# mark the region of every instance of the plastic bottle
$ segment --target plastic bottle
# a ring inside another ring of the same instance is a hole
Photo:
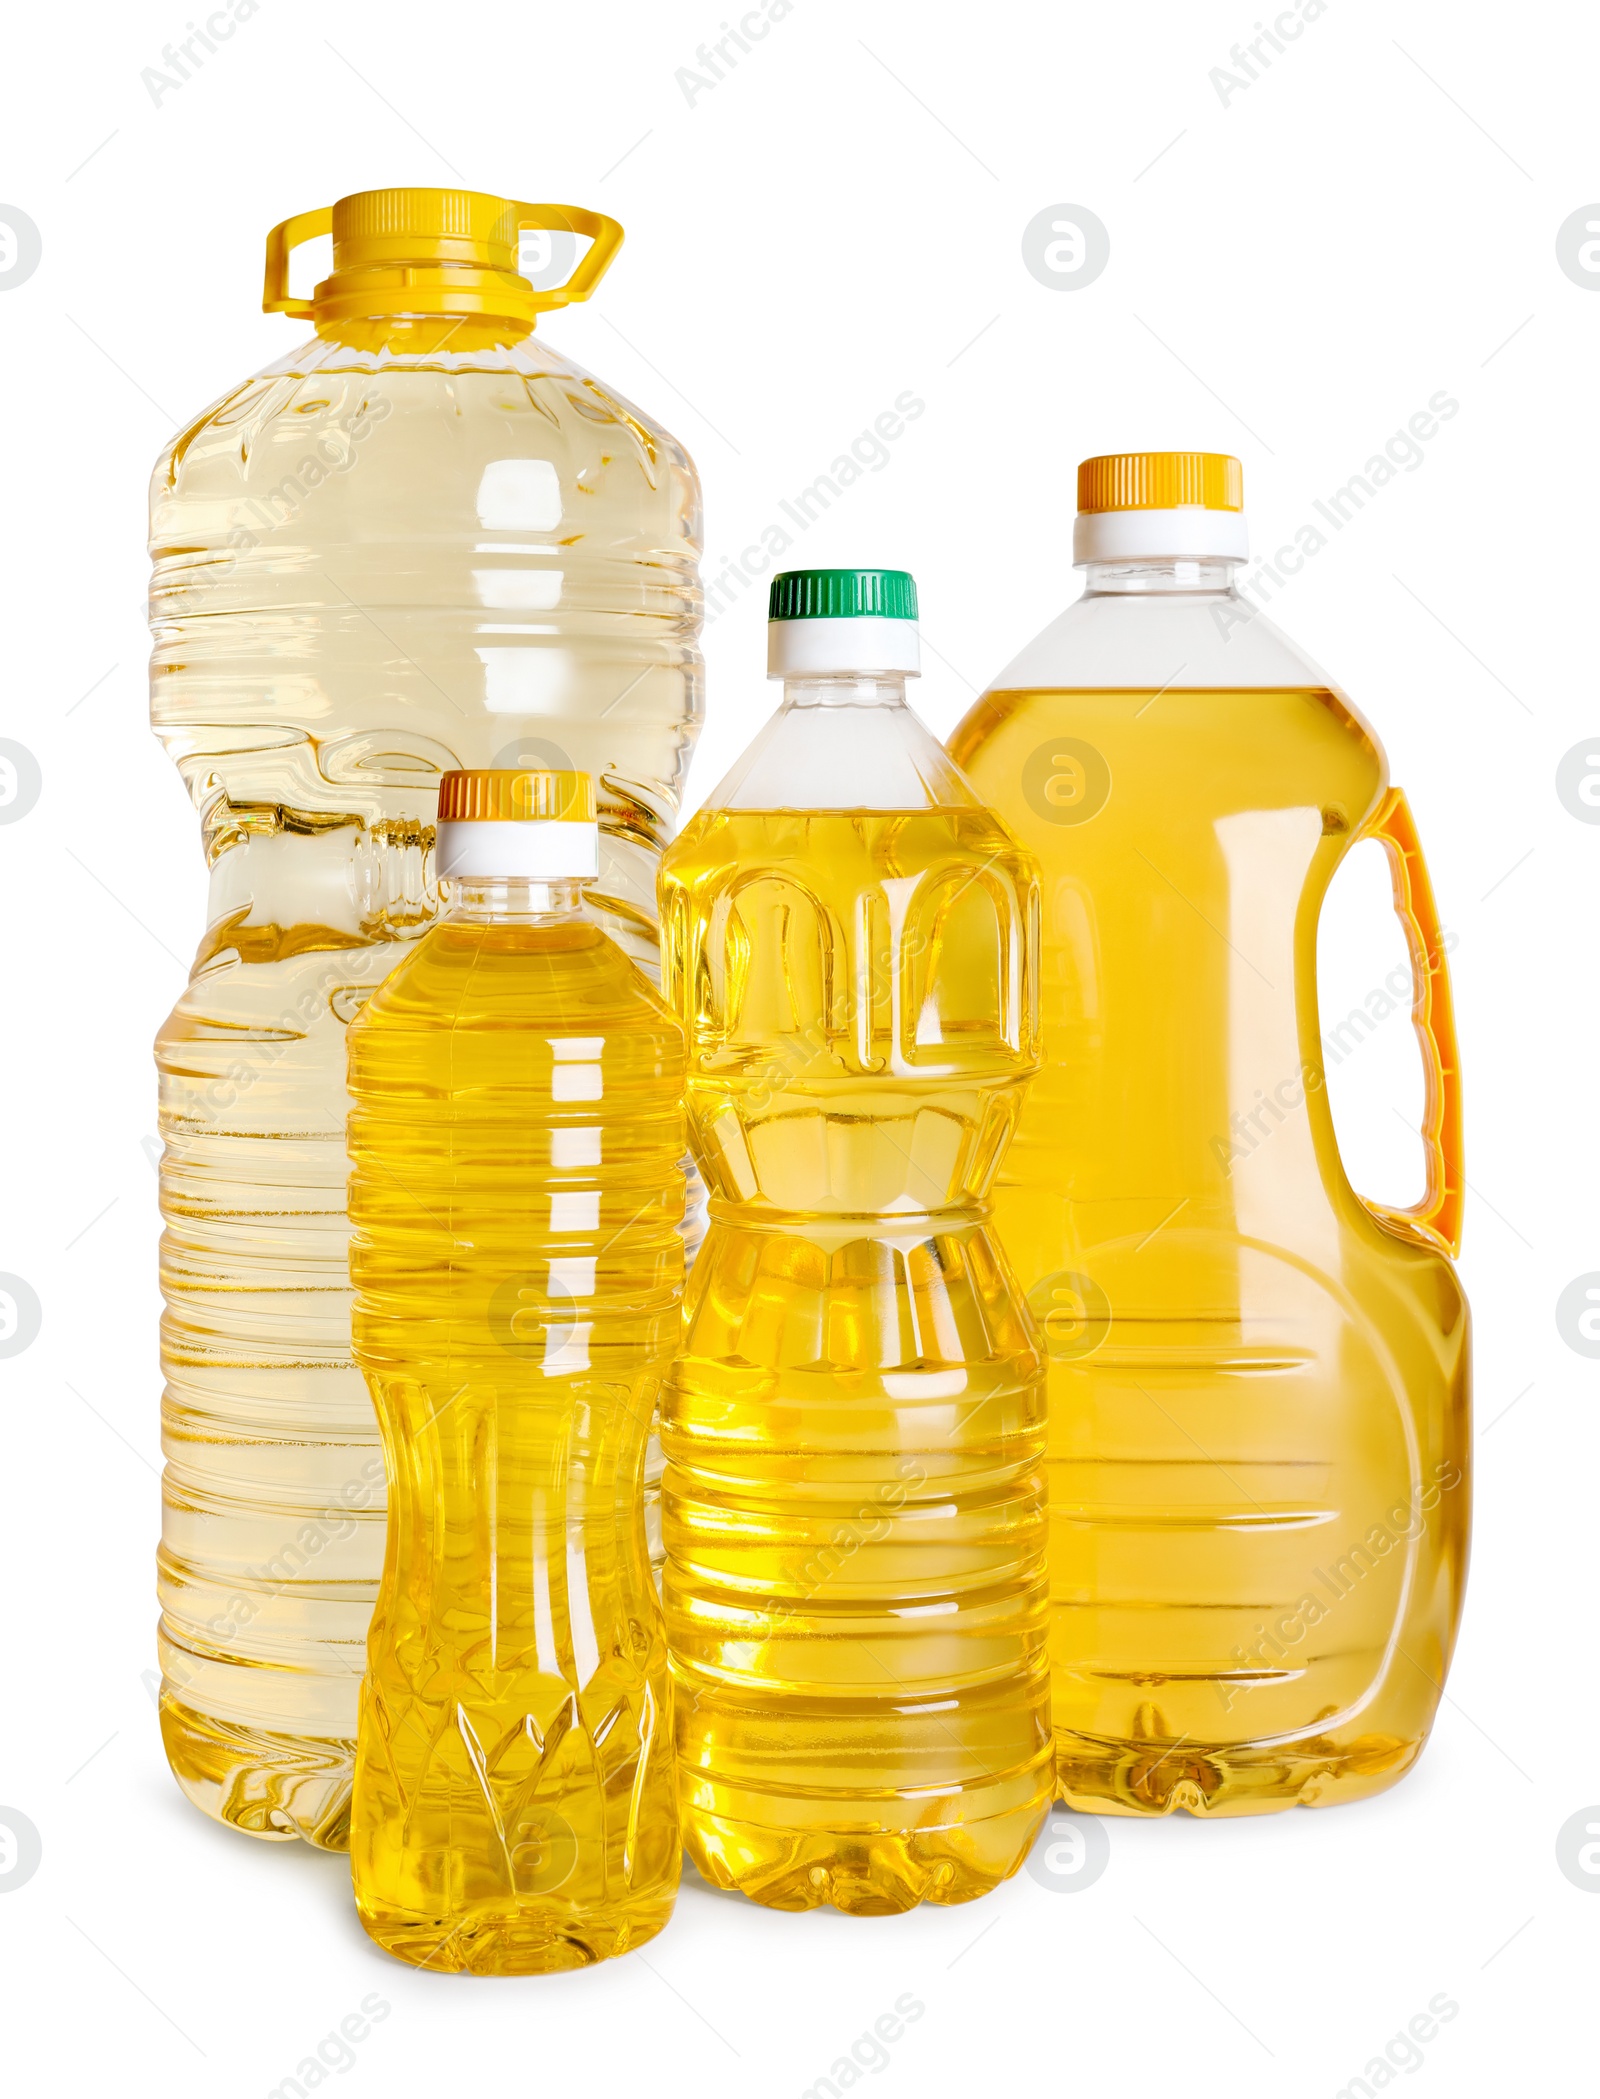
[[[679,1867],[664,1636],[643,1529],[642,1472],[658,1384],[677,1342],[682,1289],[683,1032],[639,971],[581,909],[597,864],[592,783],[581,773],[489,771],[448,773],[439,800],[439,869],[452,880],[449,911],[390,975],[349,1030],[351,1266],[355,1348],[382,1426],[389,1484],[388,1552],[370,1632],[355,1774],[351,1862],[360,1917],[374,1940],[403,1959],[436,1969],[506,1974],[574,1967],[652,1937],[671,1914]]]
[[[209,1813],[253,1833],[345,1845],[361,1656],[382,1551],[383,1469],[371,1405],[350,1355],[345,1220],[345,1029],[362,1001],[434,917],[433,826],[440,774],[457,766],[573,765],[598,779],[603,862],[587,908],[639,961],[655,966],[654,877],[699,716],[696,473],[675,439],[531,333],[539,311],[589,296],[622,237],[614,222],[584,211],[439,190],[380,190],[286,222],[269,239],[265,306],[314,322],[315,333],[187,426],[159,461],[152,486],[152,717],[199,810],[211,871],[211,902],[190,985],[160,1034],[166,1465],[161,1563],[163,1734],[178,1782]],[[309,300],[290,297],[287,266],[296,244],[332,229],[334,267]],[[540,285],[564,275],[583,235],[592,241],[566,283],[540,290],[518,273],[518,230],[548,237]]]
[[[914,587],[899,571],[798,571],[773,582],[770,669],[785,680],[784,706],[665,856],[662,875],[664,988],[689,1030],[689,1139],[711,1191],[711,1225],[689,1282],[683,1346],[662,1403],[667,1606],[685,1847],[702,1876],[773,1907],[875,1914],[978,1896],[1017,1868],[1048,1803],[1042,1356],[988,1219],[988,1189],[1035,1062],[1035,869],[905,705],[905,677],[918,669]]]
[[[1246,549],[1238,461],[1199,453],[1092,458],[1080,469],[1076,561],[1088,571],[1085,593],[1002,672],[950,739],[954,755],[1043,864],[1043,1069],[1002,1172],[995,1215],[1048,1336],[1053,1698],[1059,1788],[1069,1804],[1101,1812],[1229,1814],[1348,1800],[1389,1786],[1416,1760],[1439,1699],[1457,1625],[1468,1542],[1468,1313],[1454,1267],[1463,1186],[1456,1049],[1441,932],[1410,816],[1373,734],[1353,707],[1234,587]],[[1333,872],[1359,838],[1383,842],[1412,955],[1427,1090],[1427,1191],[1411,1210],[1368,1204],[1345,1177],[1327,1101],[1316,980],[1318,912]]]

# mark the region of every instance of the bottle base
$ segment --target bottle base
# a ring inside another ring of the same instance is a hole
[[[324,1850],[348,1851],[350,1839],[350,1811],[355,1742],[336,1738],[301,1738],[220,1722],[162,1692],[161,1731],[169,1766],[186,1797],[214,1820],[263,1840],[302,1840]]]
[[[904,1913],[925,1902],[949,1907],[981,1898],[1013,1875],[1025,1859],[1049,1805],[1043,1799],[982,1818],[899,1832],[872,1831],[865,1812],[858,1830],[770,1827],[686,1807],[683,1849],[697,1872],[713,1889],[738,1893],[765,1907],[794,1913],[829,1906],[849,1916],[883,1916]]]
[[[567,1909],[499,1903],[488,1904],[458,1917],[423,1917],[358,1905],[362,1927],[380,1948],[403,1963],[432,1972],[498,1976],[522,1976],[561,1972],[590,1966],[642,1946],[658,1934],[672,1915],[676,1886],[624,1909],[589,1918]]]
[[[1182,1811],[1198,1816],[1221,1817],[1269,1813],[1300,1805],[1319,1808],[1374,1796],[1398,1782],[1419,1758],[1426,1737],[1407,1740],[1379,1732],[1345,1736],[1302,1736],[1286,1743],[1215,1745],[1165,1741],[1111,1740],[1056,1731],[1057,1796],[1067,1807],[1097,1815],[1159,1816]]]

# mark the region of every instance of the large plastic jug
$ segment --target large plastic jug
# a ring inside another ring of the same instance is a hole
[[[350,1352],[345,1193],[345,1029],[361,1003],[436,914],[432,845],[439,776],[456,767],[573,766],[599,782],[602,869],[588,908],[635,960],[655,965],[655,872],[700,716],[698,479],[683,448],[650,419],[533,335],[538,313],[589,295],[620,244],[621,228],[595,213],[442,189],[365,192],[281,225],[269,238],[265,306],[313,322],[315,333],[187,426],[158,462],[152,486],[152,717],[199,810],[211,871],[209,915],[189,986],[160,1034],[166,1455],[161,1583],[164,1741],[179,1784],[210,1814],[256,1834],[345,1844],[361,1658],[383,1547],[383,1471],[372,1407]],[[288,264],[297,244],[332,231],[333,269],[308,300],[289,295]],[[519,233],[533,228],[547,245],[537,282],[575,270],[544,290],[519,272]]]
[[[520,1975],[582,1965],[643,1943],[670,1915],[680,1871],[665,1639],[646,1546],[641,1475],[658,1386],[680,1338],[684,1035],[654,989],[581,909],[597,863],[592,782],[575,772],[482,770],[447,774],[439,799],[438,861],[451,886],[449,909],[369,1000],[349,1031],[353,1334],[384,1433],[392,1530],[371,1631],[358,1734],[351,1839],[354,1892],[365,1929],[391,1953],[434,1970]]]
[[[914,593],[902,571],[796,571],[773,581],[770,668],[785,678],[784,707],[667,852],[662,873],[664,988],[688,1031],[690,1141],[712,1194],[710,1229],[689,1281],[683,1345],[662,1401],[664,1573],[685,1848],[704,1877],[773,1907],[875,1914],[978,1897],[1017,1868],[1049,1803],[1043,1367],[1035,1332],[989,1224],[989,1188],[1035,1062],[1036,871],[904,702],[917,665]]]
[[[1245,546],[1238,462],[1211,454],[1132,454],[1089,460],[1080,471],[1076,559],[1088,570],[1085,594],[1000,674],[950,739],[953,755],[1040,859],[1045,884],[1041,1008],[1045,1061],[1000,1174],[996,1222],[1044,1326],[1049,1350],[1053,1710],[1059,1791],[1091,1811],[1236,1813],[1347,1800],[1389,1786],[1416,1760],[1439,1700],[1456,1630],[1468,1543],[1468,1314],[1454,1267],[1462,1194],[1459,1082],[1449,989],[1434,902],[1409,815],[1373,734],[1352,706],[1233,587]],[[1318,914],[1331,877],[1355,840],[1382,840],[1414,963],[1416,1024],[1427,1070],[1427,1190],[1408,1211],[1363,1202],[1341,1165],[1324,1080],[1316,984]]]

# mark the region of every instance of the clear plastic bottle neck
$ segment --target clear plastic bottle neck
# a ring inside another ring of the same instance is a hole
[[[1232,557],[1197,559],[1152,558],[1118,561],[1095,561],[1084,564],[1084,595],[1213,595],[1236,596],[1235,575],[1242,564]]]
[[[520,877],[504,878],[450,878],[444,885],[446,895],[444,915],[449,919],[474,923],[502,922],[524,924],[537,922],[554,923],[582,919],[586,881],[580,878],[541,880]]]
[[[787,677],[784,681],[784,706],[789,707],[865,708],[906,706],[906,672],[848,672]]]

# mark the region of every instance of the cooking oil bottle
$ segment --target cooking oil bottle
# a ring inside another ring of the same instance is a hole
[[[683,1344],[662,1404],[666,1612],[673,1663],[680,1800],[688,1855],[707,1880],[775,1907],[877,1914],[977,1897],[1016,1869],[1046,1809],[1049,1785],[1043,1496],[1044,1398],[1036,1333],[989,1223],[988,1190],[1037,1060],[1034,980],[1037,898],[1034,866],[905,705],[905,678],[917,670],[914,586],[903,572],[796,571],[773,582],[769,670],[786,681],[782,709],[666,855],[662,875],[664,987],[689,1032],[689,1140],[711,1191],[710,1228],[690,1278]]]
[[[1080,470],[1076,555],[1086,591],[997,678],[951,738],[952,753],[1043,864],[1043,1068],[1001,1171],[995,1216],[1046,1333],[1049,1368],[1053,1710],[1059,1790],[1071,1805],[1099,1812],[1230,1814],[1352,1799],[1390,1786],[1418,1756],[1442,1691],[1456,1630],[1468,1545],[1468,1314],[1454,1267],[1462,1194],[1459,1081],[1449,989],[1432,893],[1408,810],[1362,717],[1234,587],[1246,548],[1237,460],[1158,452],[1091,459]],[[1315,975],[1318,913],[1334,870],[1359,838],[1383,842],[1414,964],[1416,1024],[1427,1074],[1427,1193],[1405,1210],[1364,1202],[1345,1177],[1327,1102]]]
[[[439,794],[439,868],[451,881],[449,912],[393,970],[350,1029],[351,1263],[355,1348],[381,1423],[389,1487],[388,1553],[371,1626],[355,1770],[351,1864],[361,1920],[375,1941],[405,1960],[435,1969],[511,1975],[575,1966],[627,1950],[657,1932],[673,1908],[679,1861],[664,1636],[643,1535],[642,1469],[657,1387],[677,1340],[682,1288],[683,1033],[650,984],[581,907],[598,862],[591,781],[577,772],[466,770],[445,775]]]
[[[432,844],[440,776],[457,767],[575,766],[599,781],[602,868],[584,907],[640,964],[655,968],[655,873],[699,717],[697,480],[690,459],[661,427],[533,335],[538,313],[589,296],[622,239],[619,226],[595,213],[445,190],[369,191],[287,221],[269,239],[265,307],[312,323],[308,339],[187,425],[161,458],[152,483],[152,717],[198,808],[211,872],[210,907],[191,982],[160,1034],[166,1468],[161,1562],[163,1733],[178,1782],[207,1812],[252,1833],[345,1845],[362,1650],[383,1547],[383,1468],[370,1400],[351,1360],[346,1266],[345,1033],[353,1013],[437,913]],[[290,295],[289,260],[299,243],[332,232],[332,268],[309,299]]]

